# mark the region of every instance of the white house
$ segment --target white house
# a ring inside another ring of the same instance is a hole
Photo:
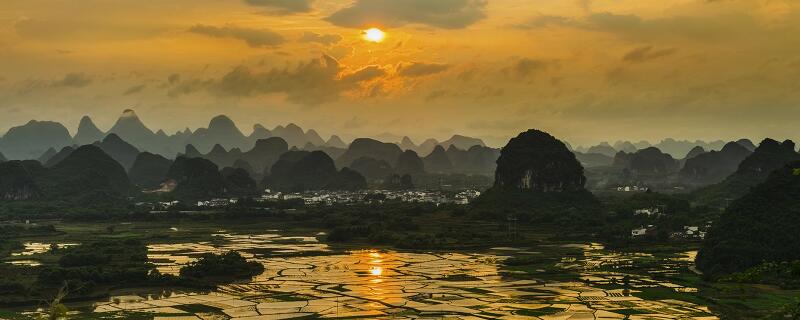
[[[647,231],[647,228],[643,227],[639,227],[641,228],[632,229],[631,234],[632,237],[637,237],[646,235]]]

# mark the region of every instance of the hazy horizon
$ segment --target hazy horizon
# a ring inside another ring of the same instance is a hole
[[[385,142],[398,143],[405,137],[409,137],[415,145],[419,145],[428,139],[434,139],[440,142],[447,140],[456,135],[464,135],[457,132],[450,135],[432,136],[420,136],[391,132],[383,132],[375,134],[355,135],[340,134],[335,132],[321,132],[316,128],[303,126],[302,124],[295,122],[281,123],[273,125],[268,125],[261,123],[255,123],[249,126],[245,126],[223,113],[216,116],[225,116],[231,119],[242,134],[249,136],[254,132],[253,125],[261,125],[271,131],[278,126],[286,126],[293,123],[305,131],[314,130],[326,141],[334,135],[338,136],[348,144],[357,138],[371,138]],[[678,141],[687,141],[694,142],[701,141],[709,143],[719,141],[729,142],[741,139],[749,139],[756,145],[765,138],[770,138],[780,141],[785,140],[780,137],[765,137],[757,139],[746,137],[723,139],[679,138],[668,136],[653,140],[635,138],[614,140],[601,140],[584,144],[573,143],[567,139],[560,139],[575,148],[587,148],[605,143],[613,145],[617,142],[630,142],[635,143],[644,141],[654,145],[667,139],[672,139]],[[169,131],[151,125],[136,112],[137,117],[141,120],[144,125],[154,133],[163,130],[167,135],[171,136],[187,129],[193,132],[201,128],[207,128],[211,119],[204,124],[196,127],[185,127],[181,130]],[[501,148],[512,138],[517,134],[505,138],[477,136],[469,136],[483,140],[488,147]],[[69,125],[70,121],[61,121],[30,119],[37,121],[51,121],[63,124],[72,136],[76,136],[81,116],[74,126]],[[89,117],[92,121],[102,132],[107,133],[115,123],[116,119],[106,125],[101,125],[91,115],[84,115]],[[26,123],[21,123],[14,126],[21,126]],[[0,138],[7,133],[3,132]]]
[[[446,139],[454,134],[478,137],[493,146],[502,146],[509,138],[528,128],[542,129],[577,146],[624,140],[657,142],[667,137],[687,140],[800,139],[795,127],[800,108],[798,41],[793,41],[800,25],[800,4],[792,1],[735,1],[673,0],[656,3],[633,1],[415,0],[298,1],[254,0],[220,2],[207,0],[158,3],[88,1],[35,3],[14,0],[3,3],[0,15],[0,133],[33,119],[62,122],[73,134],[82,115],[89,115],[102,130],[110,128],[123,109],[133,108],[151,129],[169,132],[206,126],[211,117],[225,113],[247,134],[256,122],[269,128],[290,123],[317,130],[325,139],[334,133],[346,139],[390,133],[410,137],[417,143],[426,138]],[[386,38],[366,40],[362,33],[371,26],[383,29]]]

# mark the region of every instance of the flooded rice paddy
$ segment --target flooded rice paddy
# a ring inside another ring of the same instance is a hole
[[[612,252],[597,244],[544,245],[525,248],[496,248],[480,252],[405,252],[390,250],[337,250],[317,241],[316,236],[286,237],[275,231],[262,234],[237,234],[220,230],[205,242],[183,243],[156,243],[148,245],[148,257],[162,273],[177,273],[180,267],[194,260],[202,253],[237,250],[250,260],[262,263],[266,271],[249,281],[224,285],[210,292],[170,291],[144,293],[128,290],[108,299],[69,306],[74,313],[123,318],[135,313],[149,314],[156,319],[284,319],[345,318],[424,319],[718,319],[706,307],[673,298],[649,298],[636,293],[655,288],[678,294],[691,292],[696,289],[661,280],[666,275],[675,274],[691,265],[692,252],[649,264],[644,273],[630,274],[624,271],[641,261],[655,261],[651,255]],[[563,258],[555,257],[555,270],[569,276],[557,281],[552,277],[553,269],[511,270],[503,266],[504,259],[521,254],[550,260],[549,253],[566,249],[583,253]]]

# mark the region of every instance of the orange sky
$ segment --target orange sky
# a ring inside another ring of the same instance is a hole
[[[323,135],[366,136],[389,132],[419,140],[429,137],[444,139],[455,133],[480,136],[496,146],[525,128],[541,128],[579,145],[619,139],[656,140],[666,137],[701,139],[763,138],[798,138],[796,126],[800,108],[800,2],[792,0],[610,0],[606,1],[500,0],[294,0],[58,1],[4,0],[0,12],[0,132],[31,119],[60,121],[73,130],[82,115],[90,115],[106,130],[123,109],[132,107],[149,126],[170,131],[205,126],[212,115],[227,114],[247,133],[255,122],[270,127],[291,122],[320,131]],[[360,34],[369,27],[381,27],[388,37],[381,43],[366,42]]]

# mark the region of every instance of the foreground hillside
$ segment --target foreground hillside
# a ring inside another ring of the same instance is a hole
[[[792,262],[800,259],[800,233],[796,232],[800,229],[800,162],[793,162],[770,174],[766,181],[756,186],[744,196],[732,203],[711,230],[698,256],[697,263],[699,268],[710,275],[720,275],[745,270],[764,262]]]

